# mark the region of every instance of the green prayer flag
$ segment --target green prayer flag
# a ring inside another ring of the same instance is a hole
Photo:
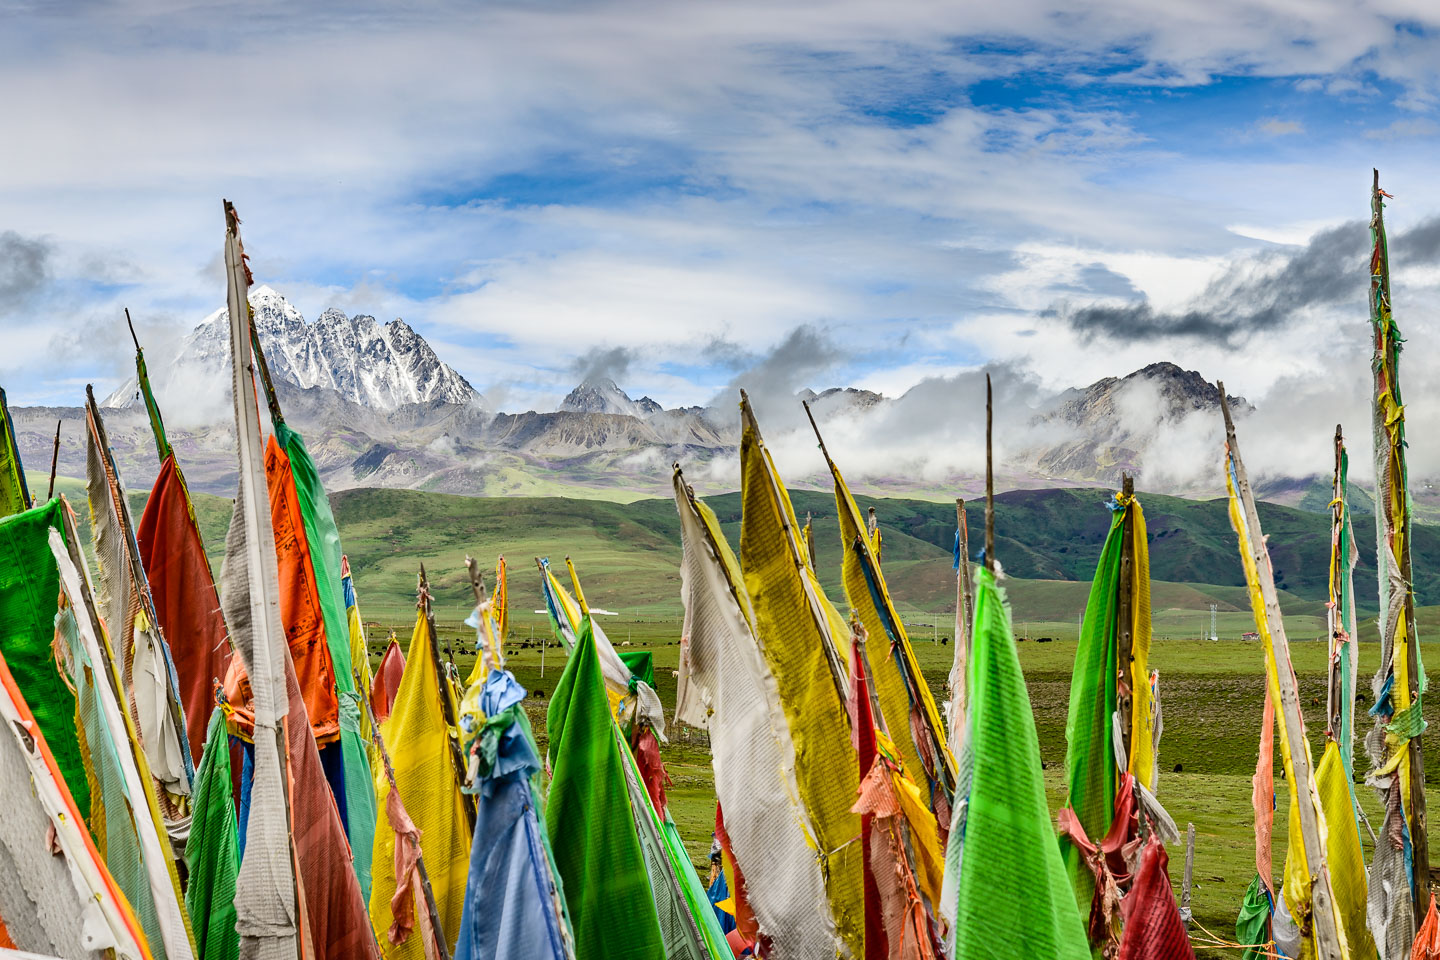
[[[61,675],[52,649],[60,588],[59,573],[48,543],[49,528],[64,532],[59,498],[35,508],[0,518],[0,648],[25,699],[29,703],[82,816],[90,815],[90,789],[77,735],[75,695]]]
[[[1270,940],[1270,929],[1269,925],[1272,909],[1269,895],[1258,873],[1248,887],[1236,922],[1236,941],[1244,947],[1240,960],[1260,960],[1272,956],[1269,946]]]
[[[342,554],[337,526],[317,470],[301,436],[282,421],[275,425],[277,441],[288,456],[317,587],[326,641],[333,665],[339,710],[340,736],[344,770],[346,809],[346,830],[362,895],[368,903],[371,885],[371,868],[377,811],[372,773],[360,724],[363,703],[354,683],[349,634],[349,623],[341,575]]]
[[[159,460],[162,464],[170,455],[172,451],[165,430],[161,413],[152,391],[148,376],[148,371],[142,350],[137,345],[136,356],[137,378],[149,418],[156,445]]]
[[[656,685],[652,652],[647,650],[641,651],[621,651],[618,655],[633,676],[644,682],[653,689]]]
[[[1066,760],[1067,805],[1074,811],[1087,836],[1096,841],[1107,833],[1113,818],[1118,775],[1114,754],[1112,730],[1117,701],[1117,663],[1120,571],[1125,512],[1115,512],[1094,576],[1075,657],[1066,728],[1067,749]],[[1079,906],[1088,913],[1094,892],[1094,878],[1077,848],[1063,837],[1060,843]]]
[[[189,876],[184,902],[191,918],[198,960],[237,960],[239,953],[239,938],[234,900],[239,864],[237,821],[232,795],[232,780],[227,729],[223,712],[217,707],[210,719],[205,747],[196,777],[191,830],[186,847],[186,858]]]
[[[574,931],[577,955],[588,960],[623,960],[666,956],[659,921],[630,803],[621,746],[616,739],[589,616],[582,617],[576,644],[550,702],[547,719],[549,761],[553,774],[544,814]]]
[[[13,515],[24,511],[30,507],[30,498],[28,489],[4,390],[0,387],[0,517]]]
[[[963,814],[963,851],[959,863],[955,941],[957,957],[1031,957],[1040,960],[1088,960],[1090,952],[1073,889],[1067,878],[1045,796],[1034,717],[1011,632],[1009,611],[991,570],[982,568],[977,575],[972,654],[968,676],[969,733],[965,758],[971,769],[962,772],[961,782],[970,784]]]

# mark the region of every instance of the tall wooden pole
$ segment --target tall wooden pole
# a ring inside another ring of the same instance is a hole
[[[956,610],[953,640],[956,645],[949,680],[951,705],[947,719],[952,751],[958,754],[966,733],[964,719],[968,711],[967,688],[968,664],[970,660],[974,599],[968,559],[969,549],[968,530],[963,499],[956,498],[958,564],[956,572],[957,582]]]
[[[418,604],[423,612],[430,635],[430,654],[437,681],[437,689],[446,723],[451,730],[459,730],[458,723],[450,693],[447,688],[448,680],[439,652],[439,636],[434,617],[426,572],[422,563],[419,574],[419,597]],[[457,789],[466,782],[467,766],[455,737],[449,737],[450,753],[457,775]],[[475,824],[475,809],[473,803],[467,796],[462,803],[469,827],[473,831]]]
[[[1342,580],[1349,559],[1340,555],[1342,534],[1346,508],[1341,483],[1341,471],[1344,449],[1342,426],[1337,424],[1334,439],[1334,468],[1332,494],[1332,535],[1329,604],[1327,610],[1329,669],[1327,685],[1327,732],[1333,739],[1340,740],[1342,734],[1340,730],[1341,718],[1340,699],[1344,694],[1342,683],[1340,640],[1345,631],[1342,603]]]
[[[1134,565],[1133,522],[1132,502],[1134,494],[1134,484],[1132,475],[1122,473],[1123,514],[1117,620],[1117,705],[1126,752],[1127,765],[1136,745],[1131,742],[1132,731],[1133,681],[1132,675],[1134,602],[1133,593]]]
[[[1373,171],[1372,196],[1372,225],[1379,255],[1372,264],[1370,307],[1376,350],[1373,365],[1379,387],[1382,383],[1391,394],[1403,441],[1403,404],[1398,376],[1397,348],[1388,347],[1389,337],[1394,336],[1388,246],[1383,220],[1383,198],[1377,169]],[[1411,705],[1419,699],[1420,665],[1413,599],[1410,543],[1411,521],[1404,442],[1384,453],[1385,465],[1379,463],[1383,454],[1377,451],[1377,472],[1387,470],[1399,515],[1387,533],[1400,543],[1395,560],[1404,587],[1403,612],[1407,639],[1405,659]],[[1426,913],[1430,886],[1424,763],[1421,736],[1408,739],[1409,768],[1409,795],[1406,800],[1412,846],[1414,907],[1417,924]],[[1376,502],[1377,522],[1390,505]]]
[[[1242,549],[1246,551],[1257,573],[1263,609],[1255,611],[1258,619],[1261,615],[1272,646],[1266,664],[1270,682],[1278,686],[1282,719],[1288,743],[1306,862],[1314,880],[1311,896],[1317,960],[1341,960],[1340,937],[1330,876],[1319,821],[1320,802],[1313,775],[1294,672],[1270,560],[1248,476],[1240,456],[1235,430],[1223,383],[1217,382],[1226,433],[1227,452],[1243,520]]]
[[[993,573],[994,569],[994,493],[993,470],[993,394],[990,374],[986,373],[986,503],[985,526],[985,567]]]
[[[57,420],[57,424],[52,453],[52,461],[49,478],[49,484],[47,492],[47,501],[53,497],[58,465],[58,456],[60,448],[60,438],[61,428],[63,420]]]

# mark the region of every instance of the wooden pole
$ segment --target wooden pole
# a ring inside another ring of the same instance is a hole
[[[1413,598],[1411,559],[1411,518],[1404,445],[1390,453],[1389,462],[1392,486],[1397,486],[1401,515],[1391,534],[1403,542],[1397,560],[1405,594],[1403,613],[1407,632],[1406,659],[1410,703],[1418,703],[1421,672]],[[1417,925],[1426,914],[1430,889],[1427,811],[1422,737],[1416,736],[1408,740],[1410,790],[1406,805],[1410,813],[1410,834],[1412,843],[1414,912]],[[1385,308],[1382,314],[1372,289],[1370,309],[1378,347],[1382,333],[1380,320],[1390,318],[1391,286],[1387,241],[1383,221],[1383,193],[1380,188],[1378,169],[1373,169],[1372,198],[1372,217],[1379,246],[1378,281]],[[1397,365],[1391,362],[1395,352],[1387,350],[1375,358],[1377,374],[1385,377],[1403,425],[1403,407]],[[1385,505],[1376,503],[1377,518]]]
[[[1122,474],[1122,499],[1124,499],[1117,613],[1117,709],[1119,713],[1127,764],[1134,751],[1132,736],[1133,679],[1132,675],[1134,610],[1133,595],[1134,561],[1133,526],[1131,501],[1134,494],[1133,476]]]
[[[49,484],[47,492],[47,501],[53,498],[58,465],[58,456],[60,448],[60,436],[63,420],[57,419],[57,424],[52,453],[52,461],[49,478]]]
[[[812,525],[813,519],[811,512],[807,511],[807,516],[805,526],[803,532],[809,559],[812,570],[818,570]]]
[[[986,373],[986,503],[985,526],[985,567],[993,573],[994,569],[994,494],[993,471],[993,397],[990,373]]]
[[[1186,855],[1183,875],[1180,914],[1182,921],[1188,926],[1192,918],[1191,900],[1196,833],[1194,823],[1190,821],[1187,825]]]
[[[1340,939],[1329,870],[1317,815],[1320,805],[1311,767],[1296,681],[1273,576],[1273,571],[1248,476],[1239,453],[1236,434],[1223,383],[1217,382],[1226,433],[1227,450],[1246,535],[1241,537],[1241,544],[1256,568],[1263,607],[1256,616],[1263,615],[1272,646],[1266,665],[1270,681],[1279,687],[1281,714],[1288,742],[1306,861],[1314,879],[1311,912],[1318,960],[1341,960]]]
[[[432,928],[436,934],[436,943],[439,949],[441,960],[449,960],[450,956],[432,887],[419,842],[413,836],[409,838],[416,856],[416,862],[427,911],[430,917]],[[392,762],[381,735],[379,722],[368,697],[362,697],[371,725],[371,738],[382,759],[385,773],[391,790],[399,794]],[[361,687],[361,679],[358,671],[353,674],[357,689]]]
[[[488,595],[484,582],[482,573],[475,559],[467,554],[465,558],[465,564],[476,603],[477,610],[485,603]],[[492,669],[503,669],[505,664],[498,648],[502,638],[497,637],[492,634],[493,647],[490,651],[490,664]],[[477,651],[477,657],[484,655],[484,651]]]
[[[1339,737],[1340,705],[1342,678],[1338,645],[1344,631],[1343,616],[1340,607],[1342,599],[1344,567],[1349,559],[1340,556],[1341,539],[1345,513],[1341,483],[1341,468],[1344,449],[1342,427],[1337,423],[1334,440],[1334,468],[1332,492],[1332,535],[1330,565],[1330,592],[1327,613],[1329,665],[1327,685],[1327,735],[1334,739]]]
[[[959,583],[959,594],[957,598],[957,618],[963,615],[964,633],[967,639],[966,652],[968,658],[968,642],[970,626],[973,622],[973,607],[974,603],[973,586],[969,574],[969,555],[968,524],[965,512],[965,501],[961,498],[956,498],[957,529],[959,537],[960,554],[957,575]],[[961,627],[958,623],[955,631],[957,640],[962,632]]]
[[[429,647],[432,664],[436,674],[438,693],[447,727],[458,732],[458,723],[450,693],[446,686],[448,679],[439,654],[439,636],[434,617],[426,572],[422,562],[419,574],[419,606],[423,612],[430,635]],[[454,736],[448,737],[451,755],[457,777],[457,788],[466,781],[467,766]],[[467,799],[462,804],[472,832],[475,824],[475,804]]]
[[[284,418],[273,383],[266,359],[258,337],[258,330],[255,325],[252,312],[249,326],[253,352],[256,364],[259,372],[269,411],[272,418],[272,425],[278,425],[284,423]]]

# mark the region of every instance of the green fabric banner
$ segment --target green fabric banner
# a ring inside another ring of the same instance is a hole
[[[1258,873],[1252,880],[1243,899],[1236,925],[1236,941],[1244,947],[1240,960],[1264,960],[1272,955],[1269,948],[1270,934],[1271,901]]]
[[[553,774],[544,813],[547,827],[574,930],[577,955],[588,960],[625,960],[666,956],[659,921],[629,800],[623,759],[615,735],[589,616],[583,617],[577,642],[551,700],[547,717],[549,761]]]
[[[239,867],[237,820],[232,795],[232,779],[227,730],[223,712],[217,707],[210,718],[201,764],[196,776],[191,830],[186,847],[186,858],[189,876],[184,902],[191,918],[198,960],[237,960],[239,953],[239,937],[236,927],[237,914],[233,903]]]
[[[372,774],[359,720],[363,709],[362,693],[356,690],[352,669],[348,619],[341,574],[342,554],[338,530],[317,470],[301,436],[282,422],[276,425],[276,438],[289,458],[318,592],[327,643],[333,665],[339,709],[347,814],[346,829],[362,894],[368,903],[371,885],[371,868],[377,811]]]
[[[1066,757],[1067,806],[1074,810],[1087,835],[1095,841],[1106,834],[1113,818],[1118,775],[1113,748],[1113,717],[1117,704],[1117,661],[1120,572],[1125,512],[1115,512],[1094,576],[1074,660],[1066,732],[1068,747]],[[1094,877],[1077,850],[1065,837],[1060,839],[1061,848],[1081,912],[1088,915],[1094,892]]]
[[[4,390],[0,388],[0,517],[9,516],[22,512],[30,507],[30,498]]]
[[[90,811],[90,789],[77,735],[75,695],[60,674],[52,648],[60,588],[58,570],[48,544],[48,532],[51,527],[64,532],[59,498],[38,507],[0,519],[0,648],[53,753],[81,814],[88,818]]]
[[[964,813],[963,851],[959,865],[955,944],[956,957],[1032,957],[1050,960],[1089,960],[1090,951],[1073,889],[1067,878],[1045,796],[1034,717],[1012,636],[1009,612],[992,572],[982,568],[977,574],[972,655],[969,672],[969,791]]]

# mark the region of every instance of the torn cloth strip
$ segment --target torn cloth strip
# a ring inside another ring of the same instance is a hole
[[[969,748],[974,757],[964,826],[963,851],[957,882],[955,957],[1046,957],[1058,960],[1086,960],[1091,954],[1073,890],[1063,865],[1046,802],[1033,714],[1011,632],[1008,610],[991,571],[983,568],[977,573],[973,647],[969,676]],[[995,923],[997,915],[1008,918],[1005,924]]]
[[[867,774],[858,788],[860,799],[851,808],[861,819],[860,837],[864,877],[865,960],[885,960],[890,955],[888,933],[891,926],[899,928],[901,924],[888,917],[903,911],[903,903],[893,889],[895,867],[882,839],[878,852],[872,843],[874,828],[873,802],[866,803],[876,760],[876,720],[872,707],[869,679],[865,670],[863,649],[858,637],[852,637],[850,653],[850,698],[847,706],[850,712],[852,738],[860,767]],[[889,896],[884,902],[881,892],[882,883]]]
[[[582,630],[548,707],[549,762],[552,777],[544,814],[574,933],[577,955],[588,960],[627,960],[634,957],[658,958],[666,956],[655,904],[634,822],[624,768],[597,654],[588,628],[589,618],[582,619]]]
[[[1168,856],[1162,842],[1153,834],[1140,853],[1140,865],[1129,893],[1123,901],[1124,935],[1119,947],[1118,960],[1193,960],[1194,954],[1184,922],[1181,918],[1168,874]]]
[[[1062,807],[1058,820],[1059,831],[1092,875],[1092,888],[1095,892],[1090,904],[1081,904],[1081,909],[1089,908],[1088,932],[1093,945],[1108,941],[1115,948],[1120,942],[1121,898],[1130,881],[1129,870],[1139,830],[1134,777],[1127,773],[1122,776],[1121,786],[1116,798],[1114,817],[1105,836],[1092,842],[1072,809]]]

